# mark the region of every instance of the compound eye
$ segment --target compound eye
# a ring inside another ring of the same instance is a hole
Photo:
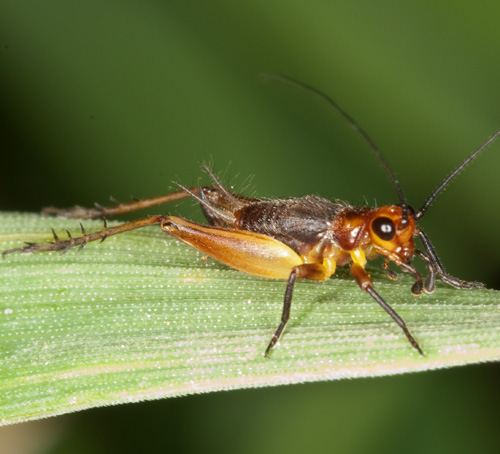
[[[396,231],[395,226],[392,220],[386,217],[379,217],[374,219],[372,223],[372,228],[375,234],[380,238],[385,241],[389,241],[393,239]]]

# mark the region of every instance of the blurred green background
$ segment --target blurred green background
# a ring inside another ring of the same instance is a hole
[[[259,83],[257,74],[266,70],[290,76],[327,92],[369,132],[399,176],[410,202],[417,207],[451,169],[500,128],[500,4],[495,1],[309,1],[126,1],[47,1],[0,0],[0,144],[1,150],[0,210],[38,211],[42,206],[105,203],[110,195],[122,201],[169,192],[175,180],[190,185],[207,181],[198,162],[209,161],[226,183],[248,194],[267,197],[315,194],[359,204],[396,202],[394,190],[361,139],[337,116],[309,95],[286,86]],[[387,453],[498,452],[500,366],[493,364],[414,375],[220,393],[93,410],[0,430],[2,452],[207,452],[256,453],[294,452]],[[500,143],[492,147],[438,199],[422,223],[450,273],[500,288],[497,230],[500,222],[498,171],[500,164]],[[160,208],[200,219],[194,204],[186,203],[181,207]]]

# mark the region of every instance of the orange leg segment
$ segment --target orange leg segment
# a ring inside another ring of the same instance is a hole
[[[174,216],[166,216],[161,224],[163,231],[222,263],[239,270],[253,275],[268,278],[287,279],[293,268],[303,264],[303,258],[286,245],[277,240],[267,236],[251,232],[228,228],[202,225]]]

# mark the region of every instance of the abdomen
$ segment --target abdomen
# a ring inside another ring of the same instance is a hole
[[[316,196],[305,196],[300,198],[268,200],[263,200],[248,204],[236,212],[236,222],[234,227],[243,230],[254,232],[272,237],[291,247],[296,252],[301,255],[304,245],[315,244],[321,240],[337,214],[344,206]]]

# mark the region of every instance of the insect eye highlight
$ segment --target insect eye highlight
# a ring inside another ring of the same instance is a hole
[[[381,239],[385,241],[389,241],[393,239],[396,231],[395,226],[392,220],[386,217],[381,216],[373,220],[372,224],[372,228],[375,234]]]

